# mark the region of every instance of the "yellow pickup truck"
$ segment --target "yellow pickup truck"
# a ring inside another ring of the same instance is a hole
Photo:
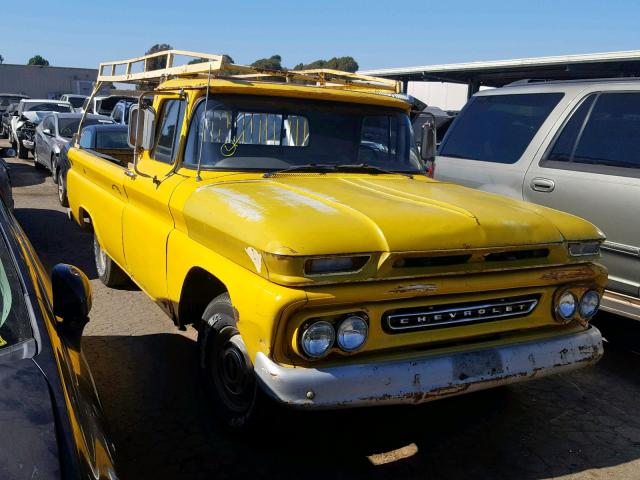
[[[200,369],[217,414],[230,427],[250,425],[266,396],[293,407],[318,409],[422,402],[575,369],[595,363],[603,353],[601,334],[588,323],[596,312],[608,274],[597,262],[603,234],[587,221],[554,210],[428,178],[423,164],[433,153],[432,128],[425,128],[421,152],[416,151],[407,103],[394,82],[335,71],[271,72],[227,63],[225,56],[169,51],[146,57],[101,64],[96,91],[105,82],[139,82],[149,89],[139,94],[153,99],[131,109],[129,137],[137,155],[128,167],[76,144],[69,152],[68,197],[72,217],[94,233],[96,269],[105,285],[116,286],[130,278],[165,310],[180,328],[192,325],[199,331]],[[176,67],[175,59],[188,54],[202,61]],[[147,70],[153,56],[165,66],[159,70]],[[135,74],[135,62],[144,62]]]

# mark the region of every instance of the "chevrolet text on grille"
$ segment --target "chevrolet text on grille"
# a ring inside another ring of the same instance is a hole
[[[455,306],[428,311],[410,312],[391,314],[387,316],[387,325],[390,330],[395,331],[414,329],[433,328],[445,325],[468,323],[493,319],[511,318],[526,315],[532,312],[538,303],[537,298],[529,298],[512,301],[498,301],[476,305]]]

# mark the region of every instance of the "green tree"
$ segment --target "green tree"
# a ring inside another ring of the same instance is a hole
[[[197,58],[188,62],[188,64],[193,64],[202,63],[207,61],[207,59],[203,58]],[[231,64],[235,63],[232,57],[224,53],[223,57],[226,63],[231,63]]]
[[[4,60],[4,58],[1,54],[0,56],[0,64],[3,64]]]
[[[280,55],[274,55],[269,58],[258,59],[250,65],[257,68],[280,71],[284,69],[283,68],[281,62],[282,60]]]
[[[329,60],[324,60],[320,59],[305,65],[302,63],[295,65],[294,70],[320,69],[321,68],[339,70],[349,72],[356,72],[360,67],[353,57],[349,56],[343,57],[334,57]]]
[[[49,66],[49,62],[44,58],[40,55],[35,55],[29,59],[27,65],[28,65]]]

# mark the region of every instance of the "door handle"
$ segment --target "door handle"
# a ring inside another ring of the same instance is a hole
[[[530,186],[533,190],[541,192],[552,192],[555,187],[555,182],[550,179],[538,177],[532,179]]]

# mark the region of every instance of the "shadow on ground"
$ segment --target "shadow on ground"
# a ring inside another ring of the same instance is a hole
[[[48,271],[57,263],[67,263],[72,264],[82,269],[91,280],[97,278],[93,254],[93,239],[92,235],[82,231],[75,223],[69,220],[66,214],[58,210],[27,208],[15,208],[14,213]]]
[[[33,167],[33,159],[26,160],[29,164],[24,163],[14,158],[6,158],[8,164],[9,164],[11,180],[11,184],[13,188],[24,187],[41,184],[45,182],[46,177],[49,176],[49,172],[44,169]]]
[[[196,343],[180,335],[159,334],[134,337],[85,337],[83,347],[98,383],[119,456],[123,479],[149,478],[186,479],[211,478],[319,478],[422,478],[505,478],[536,479],[616,465],[640,458],[640,416],[635,399],[640,397],[640,356],[609,345],[604,359],[592,369],[444,400],[420,406],[372,408],[312,413],[272,408],[268,421],[253,432],[237,437],[219,428],[209,411],[196,368]],[[119,368],[119,375],[112,375],[113,368]]]

